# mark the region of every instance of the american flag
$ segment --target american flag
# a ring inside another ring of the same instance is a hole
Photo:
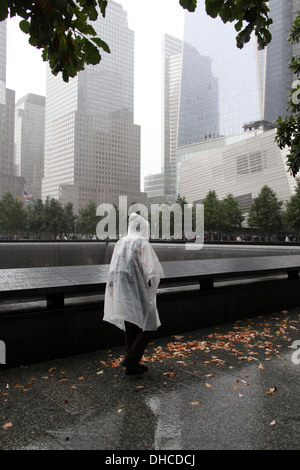
[[[26,199],[31,199],[32,197],[32,195],[27,193],[27,192],[24,191],[24,196],[22,196]]]

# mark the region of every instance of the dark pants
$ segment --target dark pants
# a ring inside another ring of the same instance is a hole
[[[151,331],[144,331],[136,325],[129,322],[125,322],[125,340],[126,354],[126,358],[130,363],[137,364],[139,363],[149,342],[151,339],[153,332]]]

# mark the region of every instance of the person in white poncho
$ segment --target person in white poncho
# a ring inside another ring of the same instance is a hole
[[[144,365],[139,363],[154,331],[161,325],[156,305],[156,294],[160,280],[164,275],[163,270],[155,252],[149,242],[150,231],[148,221],[136,213],[132,213],[129,218],[128,235],[120,239],[115,246],[110,265],[106,287],[103,320],[111,323],[125,332],[126,357],[122,362],[127,374],[141,374],[148,368]]]

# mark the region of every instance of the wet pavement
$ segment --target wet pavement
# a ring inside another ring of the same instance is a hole
[[[150,369],[141,376],[127,376],[120,364],[123,353],[123,347],[90,353],[12,369],[0,370],[0,450],[103,450],[106,458],[117,459],[121,452],[143,451],[144,461],[155,451],[177,453],[185,451],[212,450],[300,450],[300,401],[299,397],[300,369],[300,310],[296,309],[220,326],[155,340],[148,347],[144,359]]]

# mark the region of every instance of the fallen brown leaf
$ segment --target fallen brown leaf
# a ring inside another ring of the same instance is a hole
[[[3,430],[4,428],[5,430],[13,426],[13,423],[12,422],[8,422],[3,426]]]
[[[175,377],[176,375],[176,373],[174,372],[166,372],[162,374],[169,377]]]

